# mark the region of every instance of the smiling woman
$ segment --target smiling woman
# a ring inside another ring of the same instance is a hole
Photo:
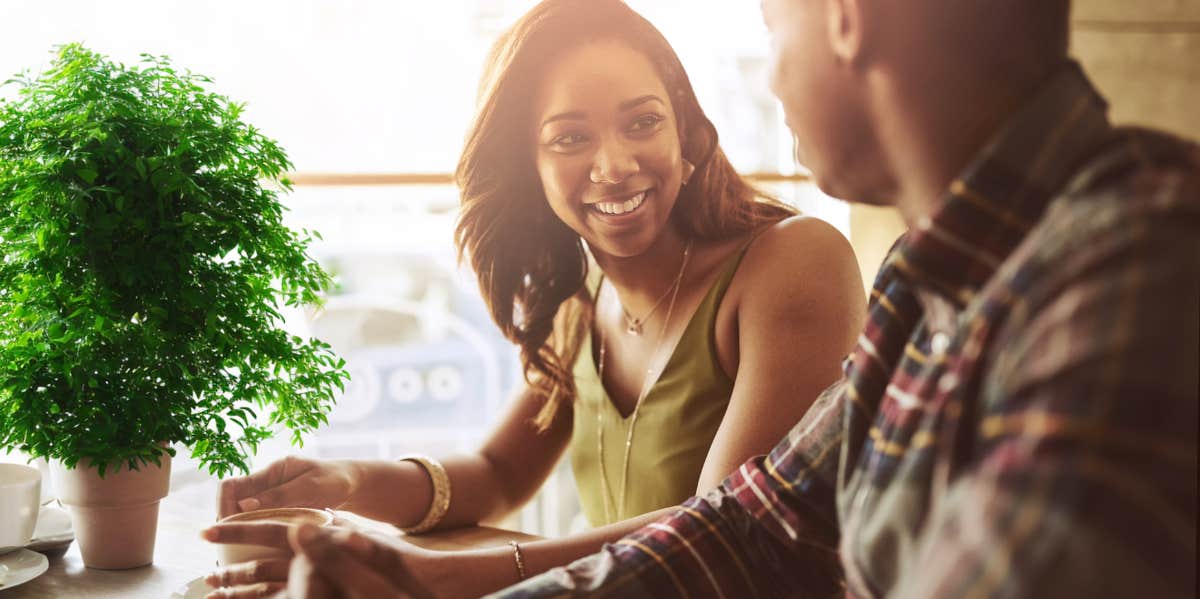
[[[611,39],[589,43],[561,57],[546,73],[533,102],[534,115],[546,115],[538,129],[534,163],[550,208],[561,221],[581,236],[594,253],[622,257],[644,254],[668,220],[684,183],[696,168],[681,156],[681,133],[664,84],[648,58],[622,41]],[[678,242],[671,254],[678,254]]]
[[[290,505],[334,505],[418,531],[489,521],[519,507],[535,493],[564,452],[569,452],[584,513],[596,529],[575,536],[514,546],[509,550],[434,555],[390,546],[379,551],[405,551],[404,568],[435,596],[477,596],[580,556],[655,518],[660,510],[712,488],[743,461],[769,450],[839,372],[840,360],[852,344],[866,305],[850,245],[835,229],[761,194],[738,175],[722,150],[677,56],[658,30],[619,0],[547,0],[538,4],[501,37],[490,56],[476,112],[456,173],[463,201],[457,231],[458,247],[473,269],[494,322],[520,350],[525,387],[479,450],[438,460],[415,456],[399,464],[285,461],[247,478],[224,483],[221,511]],[[349,592],[358,579],[336,578]]]

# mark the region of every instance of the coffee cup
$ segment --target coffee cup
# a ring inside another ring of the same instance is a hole
[[[230,515],[219,520],[218,524],[263,522],[284,524],[293,527],[306,523],[322,526],[329,525],[333,520],[332,514],[326,511],[307,508],[275,508],[257,510]],[[223,566],[249,561],[291,557],[291,549],[245,544],[226,544],[222,543],[217,545],[218,561]]]
[[[2,463],[0,467],[0,554],[7,553],[27,545],[32,539],[38,516],[42,477],[38,469],[20,464]]]

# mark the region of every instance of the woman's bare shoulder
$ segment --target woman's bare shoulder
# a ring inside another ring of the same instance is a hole
[[[826,221],[811,216],[797,215],[775,223],[758,234],[747,250],[738,274],[744,285],[764,291],[793,289],[795,285],[810,287],[813,280],[843,279],[848,276],[858,277],[858,266],[850,243],[838,229]]]

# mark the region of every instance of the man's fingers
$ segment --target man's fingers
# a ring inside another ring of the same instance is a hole
[[[234,522],[214,525],[202,531],[202,537],[209,542],[225,544],[244,544],[264,546],[283,549],[289,549],[288,534],[289,525],[278,522]]]
[[[270,597],[275,597],[285,590],[285,585],[282,583],[275,582],[273,583],[260,583],[252,585],[216,589],[205,596],[205,599],[260,599]]]
[[[299,554],[303,547],[309,547],[308,555],[321,551],[349,551],[357,560],[374,569],[388,573],[401,574],[406,568],[401,555],[389,547],[386,543],[374,540],[362,532],[350,527],[319,527],[309,524],[304,524],[289,530],[288,541],[294,553]]]
[[[230,587],[269,582],[281,582],[287,579],[289,565],[287,560],[259,560],[237,564],[215,571],[206,577],[205,582],[212,587]]]
[[[291,562],[289,573],[289,581],[286,591],[286,599],[334,599],[338,597],[336,589],[326,580],[316,572],[310,559],[302,554],[298,554]]]
[[[321,530],[311,525],[302,525],[293,530],[290,540],[295,548],[299,548],[298,555],[304,555],[314,570],[317,577],[332,581],[338,581],[338,590],[344,596],[354,599],[366,599],[396,595],[402,589],[397,578],[403,570],[399,556],[383,547],[378,547],[359,533],[344,530],[338,531]],[[367,549],[365,544],[371,545],[372,549]]]

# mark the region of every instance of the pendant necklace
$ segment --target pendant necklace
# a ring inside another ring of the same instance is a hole
[[[675,283],[667,288],[643,317],[639,318],[633,317],[623,304],[621,304],[622,314],[626,327],[625,332],[630,335],[635,336],[642,336],[644,325],[653,315],[672,291],[678,283],[678,279],[682,275],[683,269],[681,265],[679,275],[677,275]],[[686,262],[688,253],[691,246],[690,240],[688,245],[685,249],[682,261]]]

